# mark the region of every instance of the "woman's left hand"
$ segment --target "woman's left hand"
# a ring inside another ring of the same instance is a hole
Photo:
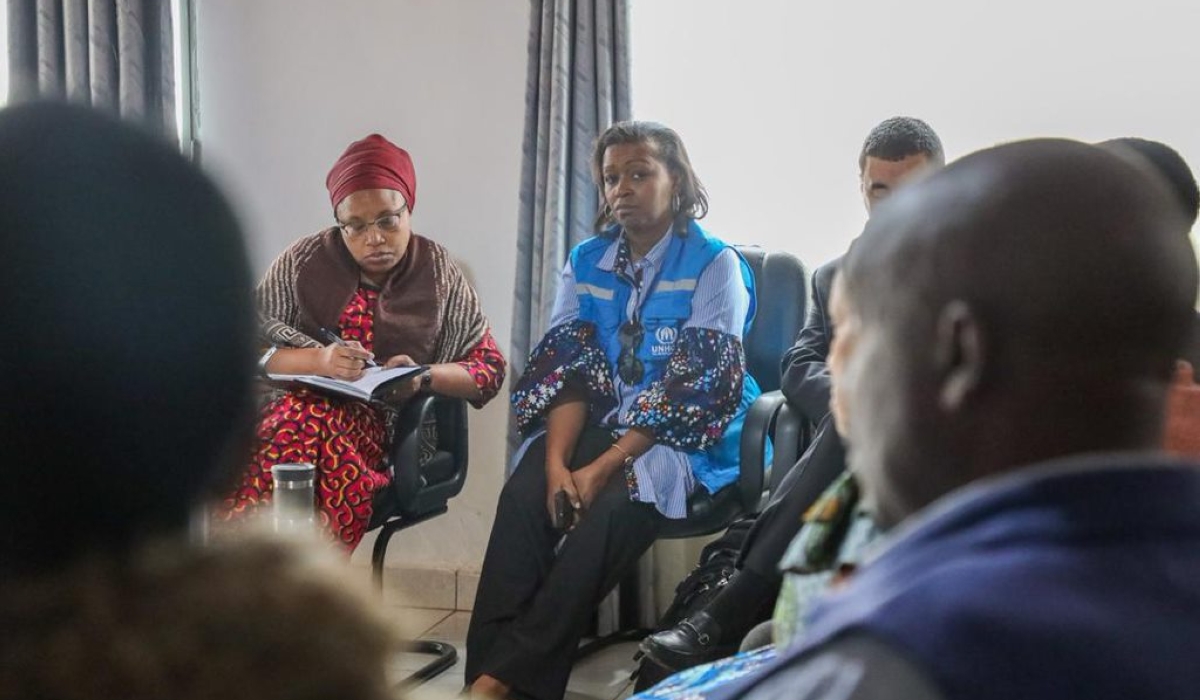
[[[643,428],[632,428],[622,437],[625,447],[615,444],[590,463],[571,474],[585,513],[612,477],[623,478],[625,457],[642,454],[654,444],[653,436]]]
[[[612,473],[597,462],[593,462],[575,471],[571,475],[582,505],[582,510],[586,513],[597,496],[604,487]]]
[[[402,354],[389,358],[383,366],[388,369],[404,366],[414,366],[418,363],[414,362],[410,356]]]
[[[401,381],[394,384],[388,394],[389,403],[401,404],[405,402],[421,390],[421,378],[425,372],[419,372],[406,381]],[[383,368],[389,369],[397,367],[416,366],[415,362],[407,355],[397,355],[388,359]]]

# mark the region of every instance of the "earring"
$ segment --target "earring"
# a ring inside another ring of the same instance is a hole
[[[603,215],[605,219],[612,220],[612,209],[610,205],[606,203],[603,210]]]
[[[671,205],[673,213],[679,213],[682,205],[680,195],[677,191],[673,196]]]

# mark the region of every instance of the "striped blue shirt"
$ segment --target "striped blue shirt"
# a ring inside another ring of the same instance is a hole
[[[744,326],[751,300],[742,280],[740,262],[735,250],[727,248],[717,255],[697,280],[691,303],[691,314],[683,326],[711,329],[742,339]],[[666,517],[676,519],[686,517],[688,499],[696,485],[686,453],[665,445],[655,444],[634,462],[634,471],[638,481],[638,499],[654,505]],[[640,260],[632,262],[630,272],[636,275],[640,270],[641,284],[635,287],[626,310],[629,319],[645,300],[643,294],[650,292],[673,234],[668,233]],[[551,317],[550,328],[576,320],[579,308],[575,277],[569,261],[562,273]],[[604,418],[622,435],[628,428],[620,422],[638,394],[637,390],[613,376],[619,405]],[[612,272],[622,238],[616,238],[596,266],[602,270]]]

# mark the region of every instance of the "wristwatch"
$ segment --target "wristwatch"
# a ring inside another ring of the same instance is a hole
[[[266,351],[260,358],[257,364],[259,373],[263,376],[267,376],[267,366],[270,360],[279,348],[274,346],[272,346],[266,350]]]
[[[432,369],[428,368],[421,374],[419,390],[423,392],[427,392],[431,391],[432,379]]]

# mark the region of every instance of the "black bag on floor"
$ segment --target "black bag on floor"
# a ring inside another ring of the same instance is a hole
[[[756,513],[737,519],[721,537],[705,546],[700,555],[698,564],[677,587],[672,603],[658,620],[655,631],[662,631],[673,627],[686,618],[701,609],[725,587],[736,570],[739,553],[750,529],[755,521]],[[636,672],[635,692],[646,690],[670,675],[671,671],[663,668],[649,658],[643,656]]]

